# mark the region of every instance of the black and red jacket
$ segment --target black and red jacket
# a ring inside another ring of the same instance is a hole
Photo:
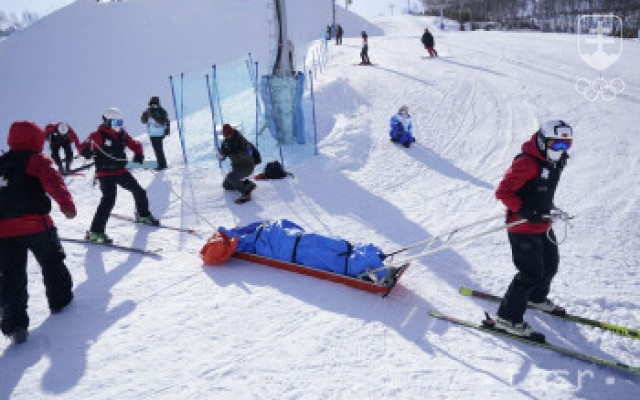
[[[126,168],[127,160],[125,148],[128,148],[137,155],[143,155],[143,148],[141,143],[131,138],[127,132],[123,129],[119,132],[112,129],[104,124],[101,124],[96,131],[90,134],[88,138],[81,144],[81,149],[88,148],[95,155],[96,169],[96,177],[115,176],[124,174],[127,170]]]
[[[73,142],[78,152],[80,151],[80,142],[74,130],[70,126],[66,136],[59,133],[57,128],[59,124],[55,124],[50,124],[46,125],[45,129],[46,137],[50,142],[50,147],[54,148],[57,147],[62,147]]]
[[[522,153],[516,157],[497,188],[495,195],[507,208],[507,223],[522,219],[516,214],[522,209],[533,210],[540,215],[548,214],[554,207],[553,199],[560,176],[566,162],[566,157],[556,163],[549,162],[540,152],[536,144],[536,133],[530,139],[522,145]],[[509,228],[511,233],[527,233],[536,234],[545,232],[551,225],[551,223],[532,223],[528,222]]]
[[[6,202],[5,206],[0,213],[0,238],[15,237],[43,232],[55,225],[49,215],[51,204],[47,194],[57,202],[63,212],[71,211],[75,214],[76,209],[72,198],[58,170],[52,166],[53,162],[50,158],[41,153],[43,148],[46,135],[40,127],[33,123],[24,121],[13,123],[10,129],[8,137],[8,143],[10,150],[5,156],[4,164],[10,167],[5,169],[5,179],[9,182],[7,187],[1,190],[9,190],[4,194]]]

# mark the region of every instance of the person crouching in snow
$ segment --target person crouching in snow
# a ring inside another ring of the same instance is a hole
[[[105,234],[106,225],[115,204],[117,192],[117,185],[133,193],[136,210],[136,222],[154,226],[159,226],[159,221],[149,212],[149,203],[146,191],[126,168],[127,160],[125,149],[127,147],[134,152],[133,161],[141,164],[144,160],[143,148],[141,143],[131,138],[123,128],[123,120],[119,108],[112,107],[103,112],[103,123],[81,145],[81,155],[87,159],[95,157],[96,177],[99,181],[102,197],[99,204],[86,237],[87,240],[100,243],[112,243],[112,239]]]
[[[50,216],[51,206],[50,195],[60,207],[61,212],[69,219],[76,218],[76,208],[72,198],[60,174],[53,166],[50,158],[42,154],[46,133],[35,123],[24,121],[17,121],[10,126],[8,137],[9,151],[0,156],[0,325],[3,334],[12,339],[13,343],[23,343],[28,335],[29,317],[27,311],[28,300],[27,281],[27,272],[28,250],[31,252],[41,267],[48,305],[51,313],[56,314],[68,305],[73,299],[71,275],[64,262],[65,256],[54,222]]]
[[[224,139],[221,145],[217,156],[218,160],[222,161],[228,157],[231,162],[231,170],[225,178],[222,185],[225,190],[233,190],[238,191],[242,196],[235,202],[242,202],[250,200],[250,193],[255,189],[256,184],[246,178],[251,175],[255,167],[252,149],[252,145],[248,141],[240,132],[228,124],[224,124],[222,130]]]
[[[412,132],[413,127],[409,110],[407,105],[403,105],[399,110],[398,113],[392,116],[390,122],[390,131],[391,141],[393,142],[402,144],[404,147],[409,148],[411,143],[415,142]]]
[[[56,124],[48,124],[45,128],[46,137],[49,142],[51,157],[56,164],[61,174],[66,174],[70,172],[73,159],[73,151],[71,145],[72,141],[78,151],[80,147],[80,142],[74,130],[65,122],[60,122]],[[58,151],[62,148],[65,154],[65,162],[64,167]]]

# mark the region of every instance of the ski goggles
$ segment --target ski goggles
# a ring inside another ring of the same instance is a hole
[[[121,127],[123,126],[123,120],[121,119],[114,119],[110,120],[110,125],[112,128]]]
[[[572,139],[550,139],[546,141],[547,148],[552,150],[555,151],[564,151],[568,150],[571,146]]]

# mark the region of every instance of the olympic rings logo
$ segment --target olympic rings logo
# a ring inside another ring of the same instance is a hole
[[[615,99],[618,94],[623,92],[626,86],[624,82],[621,78],[615,78],[608,82],[603,78],[601,77],[591,81],[585,78],[581,78],[576,81],[575,86],[576,90],[585,97],[588,101],[596,101],[599,97],[606,101],[611,101]]]

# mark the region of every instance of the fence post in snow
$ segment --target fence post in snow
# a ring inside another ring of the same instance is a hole
[[[258,63],[256,60],[255,65],[254,85],[255,89],[255,104],[256,108],[255,117],[255,123],[256,147],[259,147],[258,140],[259,118],[259,102],[258,79],[258,74],[259,70],[258,67]]]
[[[213,91],[214,103],[215,105],[216,99],[220,112],[220,125],[221,127],[224,123],[224,122],[221,103],[219,89],[218,91],[217,78],[217,67],[215,63],[212,67]],[[215,124],[214,127],[215,129]]]
[[[216,130],[215,117],[215,112],[213,104],[212,89],[210,82],[209,75],[205,73],[209,102],[211,113],[214,144],[217,153],[219,150],[218,139]],[[222,163],[223,162],[219,161],[219,167],[222,168]]]
[[[172,95],[176,117],[176,122],[178,129],[179,136],[181,144],[183,156],[183,160],[186,166],[188,164],[185,149],[184,139],[182,129],[181,115],[179,115],[178,110],[173,82],[173,77],[169,76]]]
[[[275,104],[273,96],[273,92],[271,88],[270,77],[267,77],[266,84],[267,82],[267,88],[269,92],[269,97],[271,104],[272,110],[273,126],[275,130],[273,133],[276,138],[278,145],[281,163],[284,168],[285,165],[282,148],[282,144],[280,138],[279,140],[277,121],[276,115]]]
[[[312,106],[312,115],[314,134],[314,155],[318,155],[317,138],[316,119],[315,106],[315,102],[313,86],[313,77],[311,69],[309,72],[310,91]]]

